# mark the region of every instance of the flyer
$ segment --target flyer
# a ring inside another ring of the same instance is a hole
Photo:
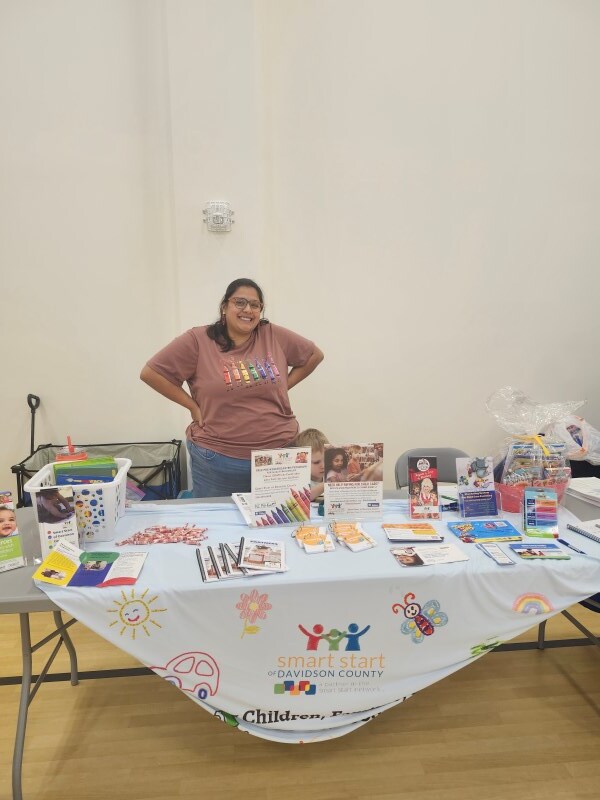
[[[8,571],[25,565],[25,560],[22,553],[21,538],[18,530],[15,510],[11,492],[6,490],[0,492],[0,572]]]
[[[35,511],[39,527],[42,559],[48,556],[63,540],[76,547],[80,544],[75,512],[73,487],[69,486],[39,488],[35,492]]]
[[[383,507],[383,443],[364,443],[337,446],[326,445],[324,453],[325,470],[324,477],[324,514],[327,519],[365,519],[382,516]]]
[[[410,519],[441,519],[438,495],[438,482],[437,459],[433,457],[416,457],[408,457],[409,505]]]
[[[474,458],[464,457],[456,458],[459,513],[464,518],[496,516],[498,514],[497,501],[493,473],[493,457],[488,456]]]
[[[234,499],[240,508],[239,498],[242,497],[251,517],[251,527],[263,527],[292,524],[310,520],[310,447],[251,451],[251,496],[241,495]]]
[[[33,580],[61,586],[97,587],[131,585],[135,583],[140,573],[148,552],[132,551],[120,552],[82,551],[70,542],[63,539],[49,553],[33,575]]]

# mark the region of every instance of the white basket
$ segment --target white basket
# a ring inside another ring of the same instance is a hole
[[[74,496],[75,513],[80,543],[109,540],[113,538],[115,526],[118,520],[125,513],[126,487],[127,473],[133,463],[129,458],[115,458],[119,471],[112,482],[72,485]],[[35,495],[38,489],[56,486],[54,479],[54,462],[43,466],[24,486],[24,491],[31,494],[33,507],[37,518],[37,504]]]

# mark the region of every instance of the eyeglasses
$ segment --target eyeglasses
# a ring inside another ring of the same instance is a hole
[[[263,309],[263,304],[256,300],[249,300],[245,298],[239,297],[231,297],[230,300],[238,310],[243,310],[247,305],[254,311],[259,311]]]

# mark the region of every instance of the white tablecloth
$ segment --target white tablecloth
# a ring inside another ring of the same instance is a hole
[[[136,586],[121,588],[66,588],[38,584],[58,606],[180,688],[186,695],[229,724],[271,740],[306,743],[345,734],[415,692],[465,666],[499,644],[600,590],[600,546],[564,529],[570,513],[561,508],[561,535],[590,555],[571,553],[570,561],[518,561],[517,566],[499,567],[474,546],[459,542],[440,521],[432,523],[469,556],[469,561],[428,567],[403,568],[395,562],[379,521],[363,524],[379,543],[376,548],[355,554],[339,545],[332,553],[307,555],[294,543],[290,528],[269,529],[268,534],[287,541],[288,573],[202,584],[194,547],[186,545],[153,545]],[[151,525],[195,523],[208,527],[208,543],[233,542],[252,534],[234,506],[190,504],[148,507],[141,504],[141,510],[129,510],[118,523],[116,541]],[[385,520],[405,522],[403,501],[385,501]],[[421,606],[412,629],[403,609],[410,603]],[[108,543],[97,543],[87,549],[115,549]],[[517,515],[506,515],[518,526]]]

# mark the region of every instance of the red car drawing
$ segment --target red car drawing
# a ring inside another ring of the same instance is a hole
[[[214,659],[208,653],[192,651],[177,655],[163,667],[153,665],[151,669],[168,681],[182,690],[190,693],[202,700],[209,696],[215,695],[218,690],[220,673],[218,666]]]

